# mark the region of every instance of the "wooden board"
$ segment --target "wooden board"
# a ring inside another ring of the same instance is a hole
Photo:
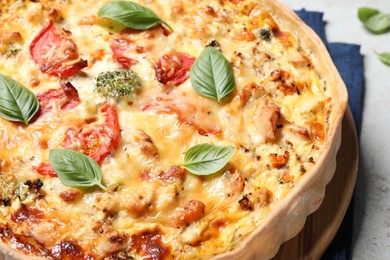
[[[323,202],[319,209],[307,218],[304,228],[297,236],[283,244],[273,260],[297,259],[319,259],[323,254],[335,236],[345,215],[347,209],[350,203],[354,189],[356,180],[358,165],[358,144],[354,121],[349,108],[344,117],[342,129],[342,143],[339,151],[337,155],[337,166],[335,174],[333,178],[326,188],[326,194]]]

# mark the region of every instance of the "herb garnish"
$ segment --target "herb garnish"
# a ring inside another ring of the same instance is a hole
[[[39,109],[39,102],[37,98],[34,93],[27,88],[21,84],[10,78],[4,75],[0,74],[0,116],[8,120],[18,122],[23,122],[26,126],[37,112]]]
[[[233,72],[229,62],[217,48],[213,47],[206,47],[201,53],[195,62],[192,66],[190,72],[190,79],[192,86],[196,92],[203,96],[216,99],[219,102],[226,96],[234,90],[235,84]]]
[[[169,28],[172,32],[173,31],[172,27],[156,15],[152,10],[137,3],[124,1],[112,1],[114,2],[109,2],[100,8],[98,12],[98,17],[104,17],[109,18],[118,22],[129,28],[140,30],[148,29],[157,25],[162,24]]]
[[[217,172],[223,168],[227,164],[231,157],[235,149],[231,146],[218,146],[210,144],[200,144],[190,148],[186,153],[184,158],[184,162],[179,165],[186,168],[190,172],[197,175],[209,175]]]
[[[382,34],[388,32],[390,29],[390,19],[389,21],[390,16],[389,14],[385,14],[376,9],[368,7],[362,7],[358,9],[358,17],[360,20],[364,25],[366,29],[375,34]]]
[[[382,62],[383,63],[388,66],[390,66],[390,53],[388,52],[384,52],[382,53],[376,53],[377,56]]]
[[[368,7],[362,7],[358,9],[358,16],[359,20],[363,23],[366,29],[375,34],[382,34],[388,32],[390,29],[390,14],[383,14],[380,10]],[[380,61],[386,65],[390,67],[390,53],[386,52],[380,53],[375,52]]]
[[[81,153],[72,150],[60,148],[50,150],[49,155],[49,160],[56,173],[63,184],[67,186],[74,187],[87,187],[98,186],[102,189],[106,191],[107,189],[101,182],[101,170],[97,162],[91,158]]]

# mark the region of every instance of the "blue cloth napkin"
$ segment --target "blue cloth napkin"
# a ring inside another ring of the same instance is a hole
[[[325,44],[337,68],[347,87],[349,96],[349,104],[354,118],[358,136],[360,135],[362,119],[362,114],[364,87],[363,58],[360,53],[360,46],[355,44],[337,43],[328,43],[326,39],[325,28],[325,23],[323,19],[323,13],[319,12],[310,12],[303,10],[301,10],[296,12],[300,18],[316,32]],[[353,198],[345,217],[335,238],[321,259],[328,260],[346,260],[352,258],[351,249],[352,236],[353,218]]]

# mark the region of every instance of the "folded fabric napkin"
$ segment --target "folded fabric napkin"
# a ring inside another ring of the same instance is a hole
[[[323,13],[319,12],[309,12],[304,10],[296,11],[296,12],[301,19],[315,31],[326,45],[335,65],[337,68],[347,87],[349,96],[349,104],[354,118],[358,136],[359,136],[361,127],[364,87],[363,58],[360,53],[360,46],[355,44],[337,43],[328,43],[326,39],[325,28],[325,24],[323,18]],[[321,259],[327,260],[329,259],[336,260],[352,259],[351,250],[353,219],[353,198],[345,217],[335,238]]]

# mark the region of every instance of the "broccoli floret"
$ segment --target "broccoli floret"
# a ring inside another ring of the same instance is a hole
[[[139,89],[141,88],[141,80],[135,72],[131,70],[117,70],[115,71],[101,72],[96,79],[95,87],[97,92],[103,96],[107,98],[112,97],[110,98],[130,97]]]

